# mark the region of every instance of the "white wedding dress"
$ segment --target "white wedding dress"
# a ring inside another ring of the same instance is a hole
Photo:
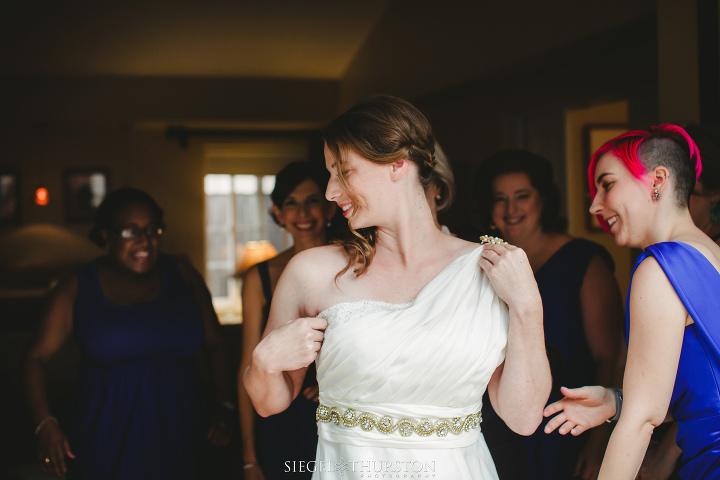
[[[454,260],[423,288],[414,301],[404,305],[370,300],[340,303],[319,313],[329,323],[317,362],[320,399],[318,428],[319,440],[313,479],[422,478],[462,480],[497,480],[496,470],[477,422],[485,389],[492,374],[504,359],[508,325],[508,308],[498,297],[478,264],[482,246]]]

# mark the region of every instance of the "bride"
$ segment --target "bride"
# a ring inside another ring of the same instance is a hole
[[[390,96],[375,96],[361,102],[338,117],[324,130],[326,165],[331,174],[325,197],[339,205],[355,236],[344,244],[314,248],[294,256],[279,281],[266,330],[244,375],[245,386],[259,414],[267,417],[285,410],[299,391],[308,366],[317,358],[320,405],[317,412],[319,440],[316,462],[287,461],[286,471],[312,470],[315,478],[372,478],[381,473],[401,478],[498,479],[480,429],[482,396],[486,388],[497,412],[513,431],[529,436],[539,425],[551,383],[543,336],[542,304],[528,259],[521,249],[501,243],[479,246],[442,233],[436,226],[425,193],[435,181],[435,142],[428,120],[410,103]]]

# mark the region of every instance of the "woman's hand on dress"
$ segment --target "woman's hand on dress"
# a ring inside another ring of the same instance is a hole
[[[319,317],[304,317],[291,321],[268,334],[257,346],[253,355],[253,362],[261,369],[272,372],[292,371],[308,367],[316,358],[324,340],[324,332],[327,326],[327,320]]]
[[[68,439],[57,423],[53,421],[48,421],[38,433],[37,437],[39,446],[39,450],[38,457],[43,471],[61,478],[67,473],[66,456],[73,459],[76,457],[71,451]]]
[[[536,281],[525,251],[510,244],[485,244],[478,263],[486,273],[497,295],[511,308],[521,308],[535,309],[542,305]]]
[[[313,402],[318,403],[319,403],[319,386],[317,385],[313,385],[315,386],[310,386],[305,388],[302,392],[305,398]]]
[[[546,418],[556,414],[547,424],[544,431],[549,434],[556,429],[562,436],[569,432],[576,436],[589,429],[600,425],[608,419],[613,417],[616,411],[615,396],[610,389],[600,386],[586,386],[581,388],[571,389],[561,386],[561,393],[566,397],[547,406],[542,413]]]

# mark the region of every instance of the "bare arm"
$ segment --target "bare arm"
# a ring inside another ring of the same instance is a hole
[[[300,318],[307,314],[305,307],[307,300],[313,289],[312,278],[306,272],[312,271],[312,266],[306,261],[302,261],[300,253],[292,259],[282,274],[274,293],[268,324],[262,339],[253,352],[249,365],[244,374],[244,382],[246,390],[260,416],[268,416],[284,411],[298,394],[308,367],[316,358],[324,337],[323,333],[327,325],[327,321],[321,318]]]
[[[204,347],[209,357],[211,367],[216,398],[218,403],[209,428],[208,437],[215,446],[225,446],[229,441],[228,418],[229,410],[222,406],[223,402],[229,402],[231,399],[229,386],[230,382],[226,343],[221,331],[220,325],[212,303],[211,295],[203,279],[187,260],[178,257],[179,269],[193,296],[194,302],[200,311],[204,326]]]
[[[77,278],[73,277],[58,285],[51,295],[47,309],[42,319],[35,339],[27,355],[24,368],[24,380],[26,394],[35,425],[52,416],[46,392],[46,365],[64,344],[71,334],[73,326],[73,312],[77,289]],[[46,420],[42,428],[37,434],[39,450],[38,454],[44,471],[60,477],[66,473],[65,457],[74,458],[67,438],[55,420]]]
[[[242,349],[241,363],[238,373],[238,401],[244,460],[244,465],[258,464],[254,441],[255,437],[254,429],[255,415],[255,410],[245,388],[242,377],[245,371],[251,363],[252,353],[260,341],[262,334],[261,328],[263,317],[263,309],[265,302],[260,278],[257,267],[253,267],[248,271],[243,280],[242,293],[243,322]]]
[[[480,265],[488,275],[495,290],[500,298],[508,304],[510,317],[505,361],[497,368],[488,385],[489,397],[497,413],[512,430],[523,435],[529,435],[533,433],[542,420],[542,411],[551,389],[551,374],[545,350],[541,299],[532,271],[524,251],[516,247],[508,245],[486,245],[481,256]]]
[[[657,262],[651,256],[641,263],[635,272],[630,298],[630,328],[628,356],[624,380],[624,398],[622,414],[609,442],[599,477],[601,479],[634,479],[639,470],[654,427],[663,422],[666,417],[678,366],[684,331],[688,317],[687,312]]]

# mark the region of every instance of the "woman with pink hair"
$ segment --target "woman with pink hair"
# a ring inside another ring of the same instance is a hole
[[[698,148],[682,127],[663,125],[644,131],[631,131],[609,141],[594,154],[588,171],[593,202],[590,209],[619,244],[644,249],[634,268],[627,303],[628,356],[622,392],[602,387],[587,387],[563,390],[566,398],[546,408],[545,416],[560,412],[547,426],[546,432],[560,427],[560,433],[572,432],[575,436],[609,418],[619,421],[609,441],[599,479],[635,479],[654,428],[670,418],[678,423],[677,443],[682,450],[680,476],[684,479],[711,479],[720,476],[720,286],[720,247],[694,224],[688,208],[689,199],[702,168]]]

